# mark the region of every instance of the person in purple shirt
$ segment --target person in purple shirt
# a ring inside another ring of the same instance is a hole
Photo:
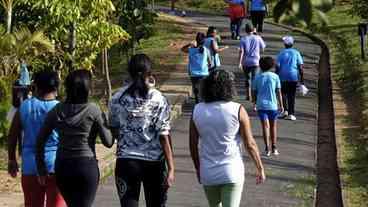
[[[246,93],[245,95],[247,100],[251,100],[252,96],[251,95],[251,84],[259,70],[259,62],[261,53],[265,49],[266,45],[261,36],[255,34],[255,30],[251,23],[245,25],[246,36],[242,38],[240,42],[239,63],[239,68],[244,71],[246,82],[245,80]]]
[[[283,100],[285,108],[283,115],[281,117],[294,121],[296,120],[295,114],[295,98],[297,86],[299,81],[303,86],[304,84],[303,61],[303,59],[299,51],[293,48],[294,42],[294,38],[290,36],[284,36],[283,40],[285,47],[279,54],[277,58],[276,72],[279,76],[281,81],[282,89]]]

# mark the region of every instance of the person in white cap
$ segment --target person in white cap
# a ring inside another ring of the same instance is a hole
[[[277,59],[276,72],[279,76],[281,81],[282,89],[281,88],[283,99],[285,111],[280,117],[290,120],[294,121],[296,120],[295,113],[295,98],[298,81],[300,84],[304,84],[303,65],[303,59],[299,51],[293,48],[294,42],[294,38],[291,36],[286,36],[282,38],[284,43],[285,47],[278,55]]]

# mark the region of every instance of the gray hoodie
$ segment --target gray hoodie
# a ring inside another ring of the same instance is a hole
[[[59,103],[48,113],[44,125],[45,130],[54,129],[59,133],[59,143],[56,157],[59,159],[65,159],[83,157],[96,157],[95,152],[95,145],[97,134],[101,139],[102,143],[107,147],[111,147],[113,144],[113,139],[110,131],[106,126],[107,121],[104,115],[100,109],[96,104],[89,103],[85,104],[75,104]],[[42,151],[39,147],[45,144],[41,145],[37,145],[38,157],[37,161],[39,168],[39,172],[45,172],[44,164],[42,161]],[[40,142],[45,142],[47,139],[41,133],[38,138]]]

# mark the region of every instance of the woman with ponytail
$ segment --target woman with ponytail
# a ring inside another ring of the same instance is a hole
[[[98,134],[105,146],[110,148],[113,144],[111,133],[107,127],[106,117],[97,105],[88,102],[89,93],[92,82],[92,77],[90,72],[86,70],[77,70],[70,73],[65,80],[66,97],[66,101],[58,104],[48,113],[43,126],[38,137],[36,157],[40,184],[44,184],[46,179],[50,173],[47,169],[47,163],[45,163],[44,149],[50,134],[54,129],[59,133],[60,139],[56,156],[55,172],[57,185],[66,202],[68,207],[91,207],[94,200],[100,178],[95,149],[96,138]]]
[[[143,183],[146,203],[146,207],[162,207],[166,206],[167,192],[168,188],[172,186],[174,179],[174,167],[171,140],[169,132],[170,128],[170,107],[166,98],[155,87],[155,79],[152,74],[152,62],[145,54],[139,54],[132,57],[127,68],[132,81],[129,85],[120,89],[113,97],[109,105],[110,115],[110,123],[114,136],[117,137],[117,156],[115,173],[116,185],[120,202],[122,207],[138,207],[141,183]]]

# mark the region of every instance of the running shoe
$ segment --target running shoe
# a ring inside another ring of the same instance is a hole
[[[280,120],[281,119],[285,119],[284,118],[288,117],[288,111],[285,111],[279,115]]]
[[[277,148],[275,146],[272,150],[272,154],[277,156],[278,155],[280,154]]]
[[[264,154],[266,157],[270,157],[271,155],[271,151],[268,150],[264,152]]]
[[[294,115],[290,115],[285,118],[285,119],[293,121],[296,121],[296,117]]]

